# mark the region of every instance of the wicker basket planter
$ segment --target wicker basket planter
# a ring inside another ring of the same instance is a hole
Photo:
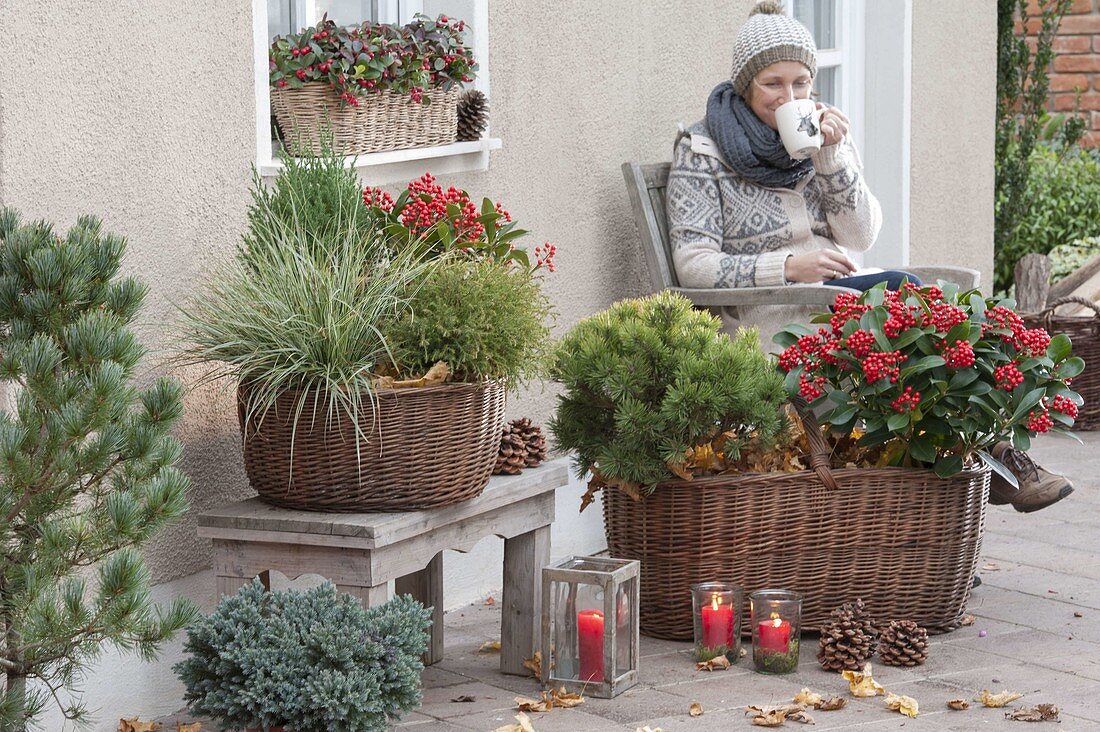
[[[504,422],[505,390],[497,381],[477,384],[460,383],[376,392],[376,419],[366,407],[359,419],[368,441],[356,444],[354,424],[342,409],[330,414],[322,398],[315,409],[311,398],[297,420],[297,432],[291,445],[298,392],[285,392],[258,425],[246,416],[244,391],[238,392],[238,413],[243,439],[245,468],[251,484],[264,502],[288,508],[340,512],[399,511],[432,508],[461,502],[478,496],[487,484],[496,458]]]
[[[963,613],[980,552],[990,470],[983,465],[942,481],[930,470],[891,468],[826,470],[837,486],[829,489],[814,472],[730,475],[663,483],[640,503],[616,489],[604,489],[604,516],[609,552],[612,557],[641,560],[641,629],[647,636],[689,641],[693,634],[691,584],[713,580],[737,583],[747,590],[776,586],[804,593],[803,627],[810,630],[820,626],[834,607],[861,596],[874,617],[911,619],[931,630],[945,631],[955,627]]]
[[[1021,315],[1028,328],[1042,327],[1052,335],[1064,333],[1071,339],[1074,354],[1084,359],[1086,369],[1073,380],[1073,388],[1084,400],[1074,424],[1073,430],[1094,430],[1100,427],[1100,309],[1095,302],[1081,297],[1064,297],[1053,302],[1049,307],[1038,313]],[[1092,316],[1069,315],[1056,315],[1056,308],[1069,304],[1078,304],[1094,312]]]
[[[340,105],[339,96],[327,83],[311,82],[299,89],[289,88],[271,90],[272,109],[284,137],[284,143],[289,153],[296,156],[319,154],[326,126],[330,124],[335,152],[344,155],[354,155],[391,150],[451,144],[457,139],[457,104],[459,89],[453,86],[450,90],[432,89],[424,95],[432,100],[428,106],[411,102],[408,96],[389,90],[363,97],[357,107]]]

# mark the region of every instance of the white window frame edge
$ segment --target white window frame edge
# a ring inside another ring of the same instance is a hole
[[[449,174],[472,171],[484,171],[489,168],[490,151],[502,148],[502,140],[491,137],[488,127],[482,139],[439,146],[380,152],[345,158],[345,167],[356,168],[365,184],[376,185],[408,181],[424,173],[423,160],[433,160],[433,174]],[[256,167],[262,177],[276,176],[283,166],[272,154],[271,135],[268,50],[270,40],[267,36],[267,0],[252,0],[256,115]],[[488,0],[475,0],[473,26],[476,30],[474,52],[479,64],[479,71],[473,87],[488,95],[489,85],[488,57],[489,29]],[[410,18],[423,7],[421,0],[383,0],[387,4],[395,5]],[[305,0],[308,9],[315,6],[314,0]]]

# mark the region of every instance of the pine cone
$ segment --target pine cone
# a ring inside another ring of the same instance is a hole
[[[904,620],[902,621],[891,621],[888,627],[882,631],[879,641],[879,652],[883,663],[893,666],[913,666],[923,664],[928,656],[928,634],[926,629],[919,626],[913,621]]]
[[[545,461],[547,452],[546,439],[540,426],[532,423],[529,418],[522,418],[511,421],[509,425],[514,433],[519,435],[523,438],[527,454],[525,467],[535,467]]]
[[[493,473],[499,475],[517,475],[526,467],[527,455],[526,443],[523,435],[516,431],[511,423],[504,428],[496,462]]]
[[[488,102],[485,94],[477,90],[467,90],[459,99],[457,113],[458,118],[457,135],[457,141],[472,141],[479,140],[487,127],[489,111]]]
[[[873,621],[867,614],[861,600],[857,599],[854,603],[848,603],[832,611],[830,618],[822,627],[818,653],[818,660],[823,669],[830,671],[859,670],[874,653],[878,635]]]

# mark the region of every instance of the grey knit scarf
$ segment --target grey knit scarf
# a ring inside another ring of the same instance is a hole
[[[707,101],[706,124],[711,137],[732,169],[742,177],[763,186],[779,188],[792,188],[814,169],[812,160],[796,160],[790,157],[783,145],[779,133],[762,122],[735,90],[731,81],[725,81],[714,88]]]

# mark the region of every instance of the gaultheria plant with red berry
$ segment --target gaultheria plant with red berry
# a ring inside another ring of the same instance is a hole
[[[340,97],[342,105],[358,106],[361,98],[387,90],[392,90],[409,96],[411,102],[429,104],[431,98],[424,93],[433,88],[445,89],[473,81],[478,66],[464,40],[465,22],[442,15],[434,20],[418,14],[411,23],[403,26],[366,22],[360,25],[344,27],[325,17],[320,23],[293,34],[276,37],[269,50],[270,86],[276,89],[299,88],[310,82],[327,82]]]
[[[396,199],[382,189],[367,187],[363,193],[363,201],[391,241],[401,250],[416,246],[430,256],[439,256],[451,252],[460,252],[476,259],[488,259],[507,265],[519,265],[531,272],[544,268],[549,272],[555,271],[556,245],[548,242],[535,246],[530,253],[517,244],[517,240],[529,232],[518,228],[502,205],[484,197],[480,207],[472,201],[468,193],[452,186],[444,190],[430,173],[425,173],[422,177],[409,183]]]
[[[1043,328],[1027,329],[1009,300],[986,299],[977,291],[959,293],[954,285],[917,287],[907,284],[898,293],[880,286],[859,295],[845,292],[836,296],[832,313],[817,316],[813,321],[822,327],[788,326],[774,340],[786,347],[779,360],[789,394],[805,398],[838,432],[862,431],[861,444],[883,446],[884,461],[892,465],[934,467],[939,476],[953,475],[978,456],[1004,475],[1008,472],[987,453],[997,441],[1009,440],[1019,449],[1028,449],[1032,435],[1071,428],[1082,400],[1068,385],[1085,368],[1082,359],[1072,356],[1070,339],[1064,335],[1050,336]]]

